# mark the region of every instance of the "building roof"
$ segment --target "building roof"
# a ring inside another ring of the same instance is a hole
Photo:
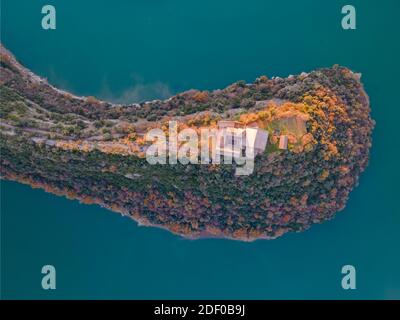
[[[260,150],[265,150],[268,138],[268,131],[256,128],[246,128],[246,146],[249,147]]]
[[[286,135],[282,135],[280,136],[279,145],[279,149],[287,149],[288,141],[288,137]]]
[[[240,122],[232,120],[221,120],[218,122],[218,126],[220,129],[225,128],[231,127],[236,128],[242,128],[244,125]]]

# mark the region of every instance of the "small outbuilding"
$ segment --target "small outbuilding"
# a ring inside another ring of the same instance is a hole
[[[279,141],[279,149],[287,149],[288,143],[288,139],[287,135],[281,135]]]

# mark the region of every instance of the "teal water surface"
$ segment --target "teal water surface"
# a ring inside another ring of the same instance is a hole
[[[161,229],[138,227],[135,222],[97,206],[85,205],[13,182],[1,181],[1,291],[3,299],[118,298],[151,299],[200,298],[253,299],[360,299],[381,299],[400,298],[400,212],[398,203],[399,157],[398,125],[400,112],[397,94],[400,52],[398,15],[400,4],[397,0],[356,1],[272,1],[252,0],[152,1],[2,0],[1,5],[1,41],[23,64],[55,85],[80,95],[94,95],[104,99],[128,102],[165,97],[192,88],[213,90],[241,79],[249,82],[261,75],[284,77],[317,68],[340,64],[362,73],[362,80],[371,99],[372,115],[376,122],[369,166],[361,177],[359,186],[351,193],[347,206],[332,220],[299,234],[288,234],[276,240],[247,243],[218,239],[184,240]],[[57,30],[46,31],[41,28],[41,7],[49,2],[57,9]],[[41,267],[47,264],[55,265],[57,272],[57,290],[44,291],[41,287]],[[357,9],[357,30],[341,29],[341,8],[349,2]],[[341,267],[348,264],[354,265],[357,271],[357,290],[343,290],[341,286]]]

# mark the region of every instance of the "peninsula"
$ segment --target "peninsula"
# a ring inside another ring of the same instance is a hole
[[[370,115],[369,99],[360,81],[360,75],[338,65],[284,78],[260,76],[251,84],[239,81],[223,89],[208,91],[189,90],[167,99],[121,105],[102,101],[93,97],[80,97],[56,88],[21,65],[8,50],[0,45],[0,126],[1,178],[22,183],[89,204],[97,204],[136,220],[140,225],[160,227],[187,238],[218,237],[247,241],[276,238],[287,232],[299,232],[331,218],[344,207],[351,191],[357,185],[360,174],[367,166],[374,122]],[[172,121],[178,123],[178,130],[190,128],[197,132],[203,128],[237,127],[258,141],[252,174],[235,175],[238,164],[213,163],[205,164],[151,164],[145,158],[150,144],[145,135],[149,130],[158,129],[168,134],[167,124]]]

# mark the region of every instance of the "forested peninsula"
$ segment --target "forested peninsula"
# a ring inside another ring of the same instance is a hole
[[[80,97],[56,88],[21,65],[9,51],[1,45],[0,96],[0,128],[1,178],[22,183],[89,204],[97,204],[136,220],[140,225],[160,227],[187,238],[218,237],[247,241],[276,238],[287,232],[299,232],[331,218],[344,207],[351,191],[357,184],[360,175],[367,166],[374,123],[370,115],[369,99],[360,80],[360,75],[338,65],[284,78],[261,76],[251,83],[239,81],[223,89],[206,91],[190,90],[165,99],[123,105],[103,101],[93,97]],[[150,144],[144,136],[151,129],[158,128],[165,131],[168,122],[173,120],[179,124],[179,129],[217,128],[219,122],[229,120],[244,126],[254,125],[268,132],[268,141],[266,149],[255,157],[254,173],[246,176],[235,176],[236,163],[197,165],[193,164],[153,165],[146,161],[146,151]],[[283,134],[288,139],[284,150],[278,146]]]

